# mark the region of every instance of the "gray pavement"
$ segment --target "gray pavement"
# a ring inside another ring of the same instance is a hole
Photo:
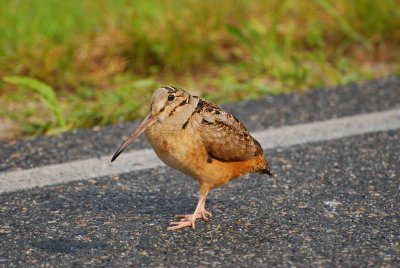
[[[240,178],[211,193],[207,205],[213,216],[209,223],[198,222],[196,230],[189,229],[176,232],[167,231],[166,227],[174,214],[193,211],[196,202],[197,186],[192,179],[165,166],[98,178],[0,194],[0,265],[5,267],[16,266],[135,266],[254,266],[258,267],[273,266],[400,266],[400,260],[400,192],[400,129],[356,135],[325,141],[268,149],[266,153],[277,176],[273,179],[265,176],[252,175]],[[313,91],[301,95],[279,96],[227,106],[254,131],[354,115],[400,108],[400,79],[391,79],[323,91]],[[83,130],[58,137],[43,138],[0,145],[2,171],[8,171],[100,156],[111,153],[119,143],[123,130],[129,131],[133,124],[125,124],[119,128],[108,127],[95,132]],[[147,148],[146,142],[139,143],[131,149]],[[97,142],[105,146],[91,152]],[[9,159],[13,152],[19,154],[14,161]],[[56,154],[54,147],[66,150]],[[71,156],[64,155],[71,151],[76,152]],[[24,159],[30,159],[29,164],[24,164]],[[329,100],[336,100],[331,106]]]

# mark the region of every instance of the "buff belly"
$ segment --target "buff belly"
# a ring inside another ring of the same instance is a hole
[[[200,171],[207,160],[207,152],[198,135],[189,131],[162,131],[157,128],[151,128],[146,132],[146,136],[158,157],[166,164],[184,173],[197,179]]]

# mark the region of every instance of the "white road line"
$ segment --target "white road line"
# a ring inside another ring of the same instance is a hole
[[[49,185],[87,179],[120,174],[135,171],[159,167],[164,165],[150,148],[142,150],[134,151],[123,153],[116,162],[110,163],[111,156],[104,156],[100,158],[94,158],[69,162],[61,164],[51,165],[24,170],[10,172],[0,173],[0,193],[35,187],[41,187]],[[380,131],[386,131],[400,128],[400,109],[396,109],[386,111],[340,118],[323,121],[265,130],[253,133],[254,137],[261,143],[264,149],[270,149],[278,147],[286,147],[296,145],[341,138],[356,135]]]

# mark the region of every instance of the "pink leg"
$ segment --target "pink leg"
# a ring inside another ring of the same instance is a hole
[[[190,227],[195,228],[195,220],[199,218],[203,220],[208,221],[208,216],[213,216],[209,212],[205,210],[205,203],[207,194],[200,194],[199,200],[195,210],[193,214],[186,214],[176,215],[177,218],[180,218],[180,221],[176,222],[170,222],[171,226],[167,229],[170,230],[175,230],[186,227]]]

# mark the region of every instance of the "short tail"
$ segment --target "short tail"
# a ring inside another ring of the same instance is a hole
[[[275,177],[275,174],[270,171],[269,167],[264,169],[258,172],[262,174],[267,174],[271,176],[271,177]]]
[[[254,172],[257,173],[263,174],[267,174],[273,177],[276,175],[271,172],[268,162],[264,156],[262,155],[263,156],[259,156],[256,160],[257,163],[254,168]]]

